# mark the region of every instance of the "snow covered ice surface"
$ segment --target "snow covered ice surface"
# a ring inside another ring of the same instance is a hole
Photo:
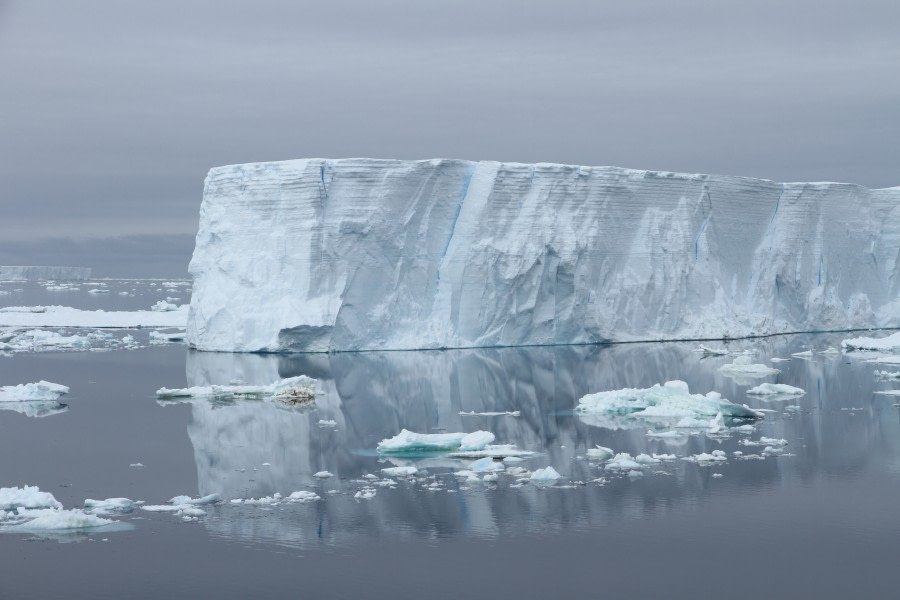
[[[804,389],[784,384],[763,383],[753,388],[748,390],[746,394],[761,396],[797,396],[806,394]]]
[[[124,311],[84,310],[63,306],[9,306],[0,308],[0,327],[60,327],[105,328],[166,327],[184,327],[187,320],[187,306],[171,311]]]
[[[14,385],[0,386],[0,410],[17,412],[30,417],[44,417],[65,412],[68,407],[57,400],[70,391],[67,386],[44,381],[39,382]]]
[[[129,524],[103,518],[79,509],[64,509],[63,505],[50,493],[41,491],[37,486],[0,487],[0,533],[27,533],[64,535],[91,532],[109,532],[126,530],[132,528]]]
[[[865,337],[859,337],[846,339],[841,342],[841,346],[846,350],[865,350],[891,352],[896,352],[900,351],[900,332],[897,332],[881,338]]]
[[[839,183],[782,183],[748,178],[550,164],[526,164],[456,160],[306,159],[213,168],[206,179],[197,241],[190,268],[195,281],[188,327],[188,343],[200,349],[234,351],[305,351],[471,347],[673,339],[709,339],[801,331],[898,326],[897,298],[890,283],[900,251],[900,188],[875,190]]]
[[[753,363],[752,358],[748,356],[737,356],[732,363],[726,364],[719,367],[719,371],[724,375],[740,380],[744,380],[765,377],[771,375],[780,373],[780,370],[768,366],[763,364]]]

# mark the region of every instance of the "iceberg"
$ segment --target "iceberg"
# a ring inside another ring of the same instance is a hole
[[[759,179],[541,163],[529,164],[437,159],[412,161],[355,158],[338,160],[308,159],[216,167],[205,180],[198,235],[190,267],[194,282],[187,331],[189,345],[204,350],[255,352],[452,348],[648,340],[720,339],[793,332],[900,326],[897,271],[900,267],[900,187],[875,190],[842,183],[781,183]]]
[[[86,280],[90,278],[92,269],[85,267],[45,266],[0,266],[0,281],[27,281],[50,280]]]
[[[21,384],[13,386],[0,386],[0,403],[11,402],[42,402],[55,401],[63,395],[69,392],[69,388],[66,386],[41,380],[36,383]]]
[[[552,483],[561,478],[561,475],[551,466],[535,470],[530,477],[531,481],[541,483]]]
[[[758,378],[780,373],[780,370],[761,364],[753,364],[752,359],[748,356],[737,356],[732,363],[723,365],[718,369],[723,375],[737,379]]]
[[[883,338],[861,337],[846,339],[841,342],[841,346],[846,350],[866,350],[888,352],[895,352],[900,351],[900,332],[897,332]]]
[[[392,454],[440,452],[444,453],[463,450],[474,451],[482,449],[494,440],[494,436],[491,432],[479,431],[470,434],[462,433],[422,434],[403,429],[400,433],[391,438],[382,440],[377,446],[377,452],[384,454]]]
[[[762,418],[762,413],[724,399],[717,392],[711,392],[706,395],[692,394],[684,381],[669,381],[662,385],[657,384],[647,389],[628,388],[589,394],[581,398],[575,412],[590,424],[611,428],[641,426],[647,422],[669,423],[679,421],[675,426],[682,426],[681,420],[688,419],[693,423],[699,417],[715,417],[721,413],[723,417],[749,419]],[[709,420],[702,422],[702,426],[710,426]]]
[[[806,394],[804,389],[784,384],[763,383],[748,390],[746,394],[764,396],[797,396]]]

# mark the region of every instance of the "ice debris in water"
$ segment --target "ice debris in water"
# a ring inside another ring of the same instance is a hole
[[[762,383],[762,384],[748,390],[746,394],[765,396],[796,396],[805,394],[805,390],[785,384]]]
[[[841,354],[841,352],[835,348],[833,347],[828,347],[827,349],[819,352],[819,354],[827,356],[837,356]]]
[[[211,494],[197,498],[184,495],[176,496],[169,500],[169,504],[159,505],[142,505],[140,509],[150,512],[173,512],[176,516],[180,516],[185,520],[193,520],[206,514],[204,510],[198,507],[218,503],[221,499],[219,494]]]
[[[127,498],[110,498],[102,500],[86,499],[84,502],[84,512],[103,515],[129,513],[133,512],[136,504],[131,500]]]
[[[811,350],[807,350],[802,352],[792,353],[791,356],[803,359],[812,359],[814,355]]]
[[[313,474],[314,479],[315,478],[320,479],[325,479],[333,477],[333,474],[328,471],[320,471]]]
[[[723,462],[727,460],[727,456],[723,450],[714,450],[710,453],[700,453],[692,456],[684,457],[683,460],[700,464],[708,463]]]
[[[169,332],[151,331],[149,334],[149,343],[155,345],[165,344],[184,341],[186,336],[185,331]]]
[[[334,428],[337,426],[337,422],[334,420],[329,420],[321,419],[317,422],[317,426],[321,428]]]
[[[0,308],[0,326],[19,327],[58,327],[103,328],[166,327],[186,327],[189,306],[185,305],[174,311],[105,311],[101,310],[91,311],[62,306],[20,306]]]
[[[268,385],[257,386],[247,385],[223,385],[199,386],[182,389],[175,389],[161,388],[156,392],[159,399],[169,400],[203,397],[221,400],[226,399],[261,399],[270,397],[289,404],[309,405],[314,404],[316,380],[302,375],[281,380]]]
[[[735,358],[733,362],[729,364],[722,365],[718,370],[724,375],[733,377],[737,376],[742,377],[762,377],[774,374],[780,373],[780,370],[761,364],[753,364],[750,356],[743,355]]]
[[[600,422],[604,426],[617,425],[622,426],[629,421],[640,420],[655,422],[667,422],[678,419],[714,416],[720,413],[731,418],[761,418],[762,414],[748,407],[736,404],[724,399],[716,391],[703,395],[690,393],[687,383],[680,381],[670,381],[662,385],[657,384],[650,388],[644,389],[629,388],[586,395],[580,399],[575,411],[582,415],[602,415],[613,418],[611,423]]]
[[[512,416],[516,417],[520,416],[520,411],[491,412],[478,412],[472,411],[468,412],[460,411],[458,416]]]
[[[435,453],[447,453],[450,457],[463,458],[470,458],[493,457],[502,458],[508,456],[530,456],[533,452],[517,449],[513,444],[492,444],[495,438],[493,433],[479,430],[471,433],[447,433],[429,434],[417,433],[404,429],[394,437],[382,440],[377,446],[377,450],[380,454],[409,455]]]
[[[883,371],[877,370],[873,372],[876,379],[885,380],[896,380],[900,379],[900,371]]]
[[[890,352],[895,352],[900,351],[900,332],[898,332],[883,338],[862,337],[846,339],[841,342],[841,346],[846,350],[866,350]]]
[[[42,492],[37,486],[27,486],[20,487],[0,488],[0,532],[72,532],[90,530],[98,530],[111,531],[128,527],[127,525],[111,520],[107,520],[78,509],[65,510],[60,502],[49,492]]]
[[[398,466],[396,467],[391,467],[380,469],[385,475],[399,477],[409,477],[416,474],[419,470],[413,466]]]
[[[505,469],[504,465],[490,457],[485,457],[473,462],[468,466],[468,470],[475,473],[480,473],[500,471],[506,470]]]
[[[600,460],[606,460],[614,455],[614,451],[609,448],[597,445],[593,448],[588,449],[586,453],[589,459]]]
[[[547,467],[535,470],[532,474],[530,479],[534,482],[547,482],[551,483],[561,478],[561,475],[551,466],[547,466]]]

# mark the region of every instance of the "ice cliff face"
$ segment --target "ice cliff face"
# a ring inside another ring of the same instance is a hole
[[[747,178],[638,171],[619,168],[442,160],[311,159],[213,168],[207,176],[197,243],[190,269],[195,281],[188,328],[189,344],[201,349],[231,351],[308,351],[469,347],[722,337],[873,326],[900,326],[900,188],[876,190],[838,183],[781,183]]]

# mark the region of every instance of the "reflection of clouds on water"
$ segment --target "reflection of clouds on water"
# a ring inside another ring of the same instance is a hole
[[[897,414],[889,401],[871,399],[874,382],[871,365],[827,358],[778,364],[782,373],[767,380],[805,388],[807,395],[791,400],[802,407],[795,415],[779,410],[782,405],[746,395],[747,387],[716,372],[727,359],[697,355],[692,344],[631,344],[608,347],[586,346],[422,352],[344,353],[325,355],[248,355],[190,352],[187,363],[188,385],[226,384],[233,380],[260,385],[300,373],[319,379],[320,392],[315,410],[289,410],[264,400],[221,405],[194,400],[189,435],[193,445],[201,494],[220,493],[226,498],[257,497],[306,489],[315,491],[325,499],[314,504],[278,507],[268,512],[255,507],[222,507],[205,525],[218,534],[301,544],[323,539],[330,543],[348,542],[361,535],[497,535],[506,532],[585,526],[669,509],[682,499],[763,491],[772,485],[878,468],[900,455]],[[611,477],[599,464],[576,458],[598,443],[620,452],[689,455],[716,450],[747,450],[736,443],[746,435],[735,434],[723,441],[696,434],[673,440],[647,438],[646,429],[593,427],[571,414],[579,398],[589,392],[647,386],[673,379],[685,380],[697,392],[717,391],[734,402],[773,409],[753,435],[788,439],[792,457],[730,462],[714,469],[678,461],[647,469],[645,477],[633,482],[620,475],[602,487],[590,483],[596,476]],[[569,480],[589,482],[575,489],[508,488],[514,478],[502,478],[499,487],[478,483],[466,492],[452,476],[440,477],[441,491],[426,491],[423,484],[404,481],[395,489],[379,488],[372,501],[353,500],[361,476],[397,464],[414,464],[433,473],[463,468],[469,461],[442,459],[381,461],[372,453],[378,442],[405,429],[421,432],[490,430],[498,441],[542,453],[518,465],[531,469],[552,465]],[[835,345],[831,338],[794,336],[743,342],[743,347],[757,347],[759,363],[802,347]],[[519,411],[521,416],[461,417],[460,412]],[[320,481],[312,475],[326,469],[336,477]],[[317,427],[319,419],[335,420],[335,428]],[[840,411],[841,406],[866,406],[866,411]],[[713,470],[727,475],[713,483]]]

